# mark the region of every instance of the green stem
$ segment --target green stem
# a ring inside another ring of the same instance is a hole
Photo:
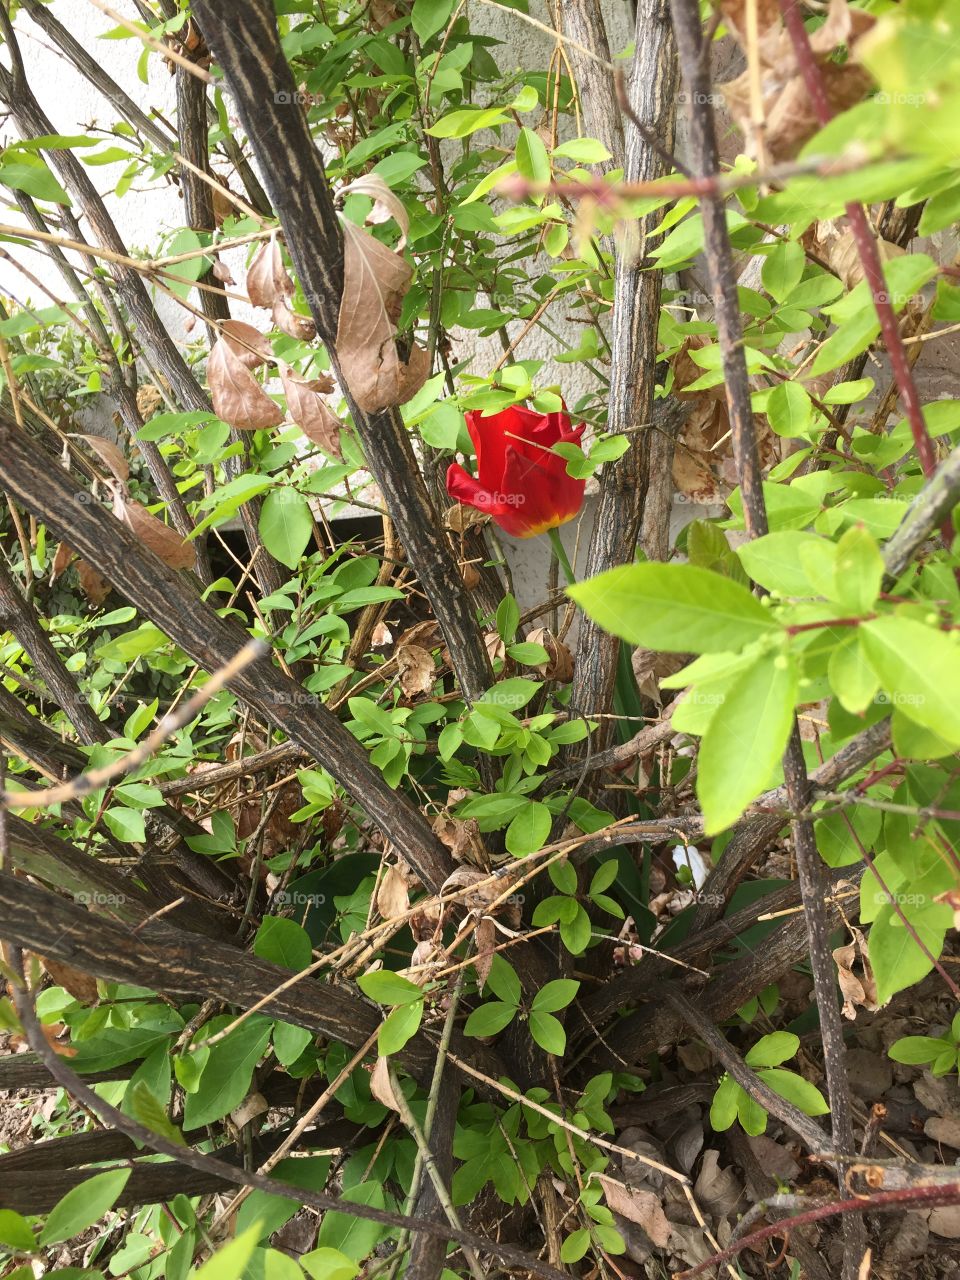
[[[548,529],[547,533],[558,561],[563,571],[568,585],[574,585],[577,580],[562,542],[558,527]]]

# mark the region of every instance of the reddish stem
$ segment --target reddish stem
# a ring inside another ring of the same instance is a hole
[[[930,479],[936,469],[936,453],[922,416],[921,404],[909,362],[886,286],[876,241],[869,226],[864,208],[860,203],[848,203],[845,208],[866,280],[870,289],[897,388],[909,422],[918,456],[925,476]],[[779,0],[781,12],[792,41],[795,57],[819,123],[824,126],[832,120],[833,112],[827,99],[822,77],[805,29],[797,0]]]
[[[738,1240],[727,1249],[712,1256],[694,1267],[675,1274],[675,1280],[688,1280],[735,1257],[745,1248],[755,1248],[758,1244],[802,1226],[808,1225],[832,1216],[853,1213],[878,1213],[891,1212],[903,1208],[933,1207],[960,1203],[960,1183],[952,1183],[941,1186],[923,1186],[880,1192],[867,1196],[855,1197],[830,1203],[769,1225]]]

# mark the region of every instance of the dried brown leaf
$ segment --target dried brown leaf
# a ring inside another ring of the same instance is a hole
[[[536,669],[542,673],[545,679],[568,683],[572,681],[574,668],[572,652],[566,644],[561,641],[547,628],[536,628],[528,633],[527,641],[539,644],[547,650],[548,662],[536,665]]]
[[[719,1169],[719,1152],[714,1149],[707,1149],[704,1153],[701,1164],[701,1169],[694,1187],[694,1195],[697,1201],[712,1214],[719,1218],[725,1217],[730,1214],[742,1203],[743,1193],[743,1185],[732,1167],[723,1170]]]
[[[75,554],[70,546],[65,542],[61,542],[58,546],[52,563],[50,581],[51,584],[64,572]]]
[[[207,364],[207,379],[215,412],[223,421],[240,430],[252,430],[268,428],[278,425],[283,419],[283,413],[272,399],[268,396],[239,356],[223,337],[213,345]]]
[[[284,333],[298,341],[311,342],[316,336],[316,326],[313,320],[309,317],[293,311],[285,300],[279,299],[272,307],[272,316],[275,327],[279,329]]]
[[[273,360],[273,352],[267,337],[252,325],[242,321],[230,319],[222,322],[220,326],[220,337],[244,365],[251,369]]]
[[[173,569],[194,569],[196,561],[194,544],[181,537],[176,531],[150,512],[138,502],[126,500],[121,494],[114,493],[114,513],[135,535],[146,547]]]
[[[41,964],[56,984],[62,987],[72,996],[81,1003],[87,1005],[94,1005],[99,998],[96,978],[89,974],[78,970],[59,960],[40,956]]]
[[[342,460],[339,435],[342,424],[319,394],[321,390],[333,389],[330,380],[325,378],[309,381],[298,377],[289,366],[281,362],[279,366],[280,376],[286,398],[289,415],[308,438],[333,457]]]
[[[487,853],[480,835],[477,821],[473,819],[463,820],[441,815],[432,822],[433,830],[443,844],[449,848],[455,861],[482,867],[487,865],[488,861]]]
[[[492,919],[484,917],[480,922],[475,932],[476,950],[474,958],[474,966],[477,978],[478,987],[482,988],[485,984],[492,965],[496,940],[496,928]]]
[[[126,458],[117,444],[100,436],[88,434],[82,434],[77,437],[85,443],[89,449],[96,454],[101,461],[121,484],[125,484],[129,477],[129,468]]]
[[[409,229],[409,217],[403,203],[379,175],[371,173],[359,177],[342,188],[341,194],[363,194],[374,200],[374,205],[366,221],[371,224],[380,224],[393,217],[401,229],[402,235],[397,247],[398,252],[403,249]]]
[[[432,654],[427,650],[417,645],[409,644],[398,647],[396,654],[401,688],[405,695],[411,698],[432,691],[436,669]]]
[[[419,390],[429,371],[429,357],[421,348],[414,346],[407,361],[401,360],[396,343],[396,325],[404,296],[412,281],[412,269],[402,257],[350,222],[344,222],[344,286],[339,315],[336,347],[344,382],[361,410],[371,413],[403,403]]]
[[[228,286],[234,286],[236,282],[228,266],[219,257],[215,258],[211,273],[215,279]]]
[[[247,293],[251,303],[256,307],[271,309],[276,302],[292,295],[294,291],[294,283],[284,265],[280,248],[276,235],[272,235],[270,239],[262,244],[255,254],[247,273],[246,282]]]
[[[402,914],[408,909],[409,903],[407,880],[401,868],[395,864],[388,867],[383,876],[378,887],[376,901],[377,909],[383,919],[392,919]]]
[[[842,1015],[851,1020],[855,1019],[857,1008],[863,1008],[869,1012],[875,1011],[880,1007],[877,1002],[877,989],[870,962],[867,942],[862,932],[855,926],[850,926],[853,938],[852,942],[833,951],[833,956],[838,969],[838,982],[844,999]],[[862,971],[859,976],[853,972],[859,950]]]
[[[390,1078],[389,1067],[389,1058],[379,1055],[370,1075],[370,1088],[372,1096],[379,1102],[391,1110],[399,1112],[397,1101]]]
[[[489,515],[478,510],[460,503],[456,503],[444,512],[444,525],[449,529],[458,533],[463,533],[474,527],[480,527],[489,522]]]
[[[606,1202],[611,1211],[640,1226],[656,1248],[666,1248],[670,1242],[671,1225],[664,1213],[659,1195],[653,1191],[629,1187],[607,1175],[600,1175],[599,1179],[603,1187]]]
[[[111,589],[111,584],[104,578],[85,560],[79,559],[76,565],[80,586],[85,596],[95,605],[101,604],[109,594]]]

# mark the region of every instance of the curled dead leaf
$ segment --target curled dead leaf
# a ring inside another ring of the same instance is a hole
[[[355,179],[341,189],[341,195],[360,194],[370,197],[374,201],[374,205],[366,221],[371,224],[378,224],[393,218],[401,228],[402,236],[397,246],[398,252],[404,248],[409,230],[409,216],[401,200],[378,174],[369,173]]]
[[[466,590],[471,591],[475,590],[480,581],[480,573],[472,563],[465,562],[460,565],[460,572]]]
[[[479,923],[475,933],[476,950],[473,962],[477,977],[478,987],[484,987],[492,965],[496,940],[496,929],[492,919],[484,917]]]
[[[284,299],[277,299],[272,308],[272,318],[275,326],[282,332],[298,341],[311,342],[316,336],[316,326],[313,320],[309,317],[293,311]]]
[[[247,294],[253,306],[270,310],[277,301],[293,295],[294,283],[284,265],[278,240],[275,234],[262,244],[255,254],[247,271],[246,284]]]
[[[547,628],[537,628],[528,633],[527,642],[540,644],[548,653],[548,662],[534,665],[543,675],[545,679],[568,683],[572,681],[574,665],[572,652],[566,644],[561,641]]]
[[[416,644],[398,646],[396,653],[401,689],[408,698],[431,692],[435,679],[436,670],[432,653]]]
[[[81,434],[76,437],[83,441],[108,469],[120,484],[125,484],[129,477],[129,465],[120,447],[112,441],[96,435],[86,434]]]
[[[273,360],[273,352],[267,337],[253,326],[243,321],[230,319],[222,322],[219,329],[220,339],[247,368],[253,369]]]
[[[429,373],[429,355],[415,344],[406,360],[401,359],[396,340],[396,327],[403,299],[412,281],[412,268],[401,256],[349,221],[344,224],[344,285],[339,315],[336,349],[344,382],[360,409],[370,413],[403,403],[419,390]]]
[[[52,562],[50,581],[51,585],[64,572],[75,554],[66,542],[61,542],[58,546]]]
[[[234,286],[236,282],[228,266],[218,257],[217,257],[211,270],[214,278],[223,283],[229,286]]]
[[[409,901],[407,879],[400,866],[393,864],[387,868],[378,886],[376,900],[377,909],[383,919],[388,920],[401,915],[408,909]]]
[[[457,503],[445,510],[444,517],[444,526],[456,533],[463,533],[474,527],[479,527],[489,522],[490,516],[472,507]]]
[[[481,867],[488,866],[489,860],[486,849],[480,835],[478,823],[475,819],[462,820],[440,814],[432,823],[432,827],[441,842],[449,848],[455,861]]]
[[[379,1055],[370,1075],[370,1088],[372,1096],[379,1102],[391,1110],[399,1112],[397,1101],[390,1078],[389,1065],[389,1058]]]
[[[278,367],[286,399],[289,416],[310,440],[332,456],[342,460],[340,445],[340,430],[342,425],[319,393],[333,388],[328,377],[311,381],[299,378],[289,366],[281,362]]]
[[[862,932],[851,924],[852,942],[834,950],[833,957],[838,969],[838,980],[844,1001],[842,1009],[843,1016],[851,1020],[855,1019],[857,1008],[863,1008],[868,1011],[875,1011],[880,1007],[877,1001],[877,989],[870,962],[867,941]],[[862,972],[858,976],[853,971],[859,950]]]
[[[207,362],[207,378],[214,410],[223,421],[239,430],[256,430],[277,426],[283,419],[283,413],[255,379],[247,366],[226,339],[222,337],[214,344]]]
[[[152,383],[144,383],[137,389],[136,401],[139,412],[144,419],[149,418],[163,402],[163,396],[160,389]]]

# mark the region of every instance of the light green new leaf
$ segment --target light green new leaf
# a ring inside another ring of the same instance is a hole
[[[722,1132],[728,1130],[737,1118],[738,1099],[741,1088],[730,1075],[724,1075],[713,1098],[710,1109],[710,1123],[715,1132]]]
[[[868,613],[875,605],[884,574],[884,563],[876,541],[863,525],[852,525],[844,534],[837,545],[837,556],[835,566],[836,593],[841,602],[854,614]]]
[[[884,1004],[897,992],[917,983],[933,969],[932,962],[907,930],[891,903],[880,908],[871,928],[869,938],[870,958],[876,981],[878,1004]],[[952,924],[952,911],[943,904],[928,903],[921,907],[903,907],[913,928],[930,955],[938,958],[942,950],[947,928]]]
[[[482,1038],[496,1035],[512,1021],[517,1012],[517,1005],[496,1000],[487,1002],[471,1012],[462,1030],[466,1036]]]
[[[648,563],[619,567],[568,588],[567,592],[599,626],[631,643],[667,652],[713,653],[739,649],[778,627],[775,621],[748,589],[725,577],[691,565]]]
[[[792,723],[798,676],[794,664],[785,656],[765,655],[737,679],[712,717],[701,743],[697,784],[697,793],[704,816],[706,833],[711,836],[731,825],[766,786],[785,748]]]
[[[775,1092],[796,1106],[807,1115],[812,1116],[829,1113],[829,1106],[822,1094],[815,1086],[794,1072],[779,1068],[759,1070],[757,1076]]]
[[[383,970],[362,975],[357,980],[357,984],[366,995],[381,1004],[406,1005],[421,999],[423,993],[419,986],[391,970]]]
[[[387,1017],[381,1027],[378,1038],[378,1048],[381,1056],[388,1056],[399,1051],[416,1032],[419,1028],[423,1013],[423,1002],[422,998],[411,1003],[396,1007]]]
[[[801,561],[801,549],[812,544],[832,545],[816,534],[797,530],[784,530],[756,538],[738,548],[736,553],[751,579],[768,590],[780,592],[787,597],[808,597],[815,593]]]
[[[37,1245],[34,1234],[27,1221],[18,1213],[12,1210],[0,1209],[0,1243],[18,1251],[30,1253],[36,1251]]]
[[[191,1271],[192,1280],[234,1280],[243,1274],[247,1263],[251,1258],[260,1238],[260,1224],[255,1224],[231,1240],[198,1268]]]
[[[960,746],[960,650],[954,636],[904,617],[888,616],[861,625],[859,629],[863,649],[878,678],[901,713],[956,746]]]
[[[761,1038],[744,1057],[747,1065],[753,1068],[778,1066],[792,1057],[797,1053],[800,1043],[799,1037],[790,1032],[775,1032]]]
[[[415,0],[412,11],[412,25],[420,42],[424,44],[434,35],[447,25],[455,0]]]
[[[40,1245],[44,1247],[64,1241],[78,1234],[103,1217],[112,1207],[122,1192],[131,1173],[131,1169],[117,1169],[95,1175],[65,1194],[51,1210],[40,1236]]]

